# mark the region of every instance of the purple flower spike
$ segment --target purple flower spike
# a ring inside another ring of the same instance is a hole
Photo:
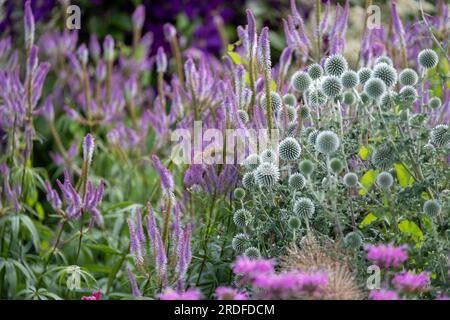
[[[268,33],[269,31],[268,27],[264,27],[261,32],[258,45],[258,59],[260,64],[264,69],[269,70],[271,69],[271,63],[270,48],[269,37]]]
[[[141,4],[141,5],[138,6],[133,13],[132,18],[133,24],[135,29],[140,30],[142,29],[145,19],[145,6]]]
[[[35,22],[31,7],[31,1],[28,0],[25,4],[24,26],[25,32],[25,46],[28,50],[29,49],[33,46],[34,42],[35,32]]]
[[[141,297],[142,295],[141,291],[139,289],[135,276],[129,267],[128,269],[127,267],[127,273],[130,284],[132,291],[133,296],[137,297]]]
[[[163,32],[165,37],[167,41],[171,41],[172,39],[176,37],[176,33],[177,33],[175,28],[172,24],[168,23],[165,23],[163,27]]]
[[[83,65],[87,65],[88,61],[88,50],[85,44],[81,44],[77,51],[77,54],[78,58],[82,64]]]
[[[108,34],[105,38],[103,46],[104,52],[104,57],[106,61],[112,61],[114,56],[114,39],[109,35]]]
[[[94,139],[91,134],[87,134],[84,139],[83,144],[83,160],[89,165],[91,163],[94,151],[95,146]]]
[[[159,47],[157,53],[156,58],[157,72],[162,73],[166,72],[167,68],[167,58],[163,47]]]
[[[144,262],[144,259],[142,253],[142,247],[137,235],[135,227],[131,219],[127,219],[128,229],[129,227],[130,243],[130,251],[133,255],[137,265],[141,266]]]
[[[247,26],[248,40],[248,44],[251,49],[250,55],[253,56],[256,52],[257,33],[256,32],[256,23],[255,18],[253,12],[249,9],[248,8],[246,12],[247,14]]]
[[[152,157],[153,164],[159,175],[161,180],[161,185],[163,189],[167,192],[173,192],[174,188],[174,183],[173,178],[169,170],[161,164],[160,160],[156,155],[152,155],[151,159]]]

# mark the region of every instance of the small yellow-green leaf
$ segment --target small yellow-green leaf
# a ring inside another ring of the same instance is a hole
[[[359,194],[361,195],[365,195],[367,192],[375,182],[378,171],[373,169],[368,171],[361,177],[360,182],[361,184],[364,188],[359,189]]]
[[[271,85],[271,90],[274,91],[276,91],[276,83],[273,79]]]
[[[398,224],[399,230],[405,234],[410,236],[416,243],[416,247],[421,247],[424,238],[422,230],[412,221],[408,220],[403,220]]]
[[[43,208],[40,202],[37,202],[35,206],[35,209],[38,215],[40,220],[43,220],[45,216],[45,213]]]
[[[369,155],[370,151],[367,147],[363,146],[362,146],[359,151],[359,154],[362,160],[366,160],[368,155]]]
[[[372,222],[377,220],[377,217],[372,213],[368,213],[363,220],[359,225],[360,228],[362,228],[366,226],[371,224]]]
[[[397,176],[398,179],[401,186],[405,188],[414,183],[414,179],[409,173],[406,169],[404,165],[400,163],[395,163],[394,166],[396,170]]]
[[[228,44],[228,48],[227,46],[228,50],[228,52],[233,52],[234,50],[234,45],[232,44]]]
[[[228,54],[232,60],[235,64],[241,64],[241,58],[239,54],[231,51],[229,51]]]
[[[422,198],[425,200],[429,200],[430,198],[430,197],[428,193],[424,191],[424,192],[421,193]]]

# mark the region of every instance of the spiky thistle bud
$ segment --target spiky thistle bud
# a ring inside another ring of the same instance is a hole
[[[324,104],[327,100],[327,98],[323,91],[319,89],[313,89],[315,90],[310,90],[308,93],[308,101],[310,105],[315,107]]]
[[[333,98],[337,96],[341,93],[343,87],[341,82],[339,78],[335,76],[328,76],[324,78],[323,79],[321,83],[321,88],[324,94],[328,97]]]
[[[306,91],[310,86],[312,82],[312,80],[308,73],[307,73],[303,71],[297,71],[292,75],[291,80],[291,84],[295,91],[303,92]]]
[[[309,176],[313,173],[314,169],[314,165],[313,162],[307,159],[303,160],[299,163],[299,169],[304,175]]]
[[[300,113],[303,120],[308,119],[311,117],[311,113],[310,109],[306,106],[302,106],[301,108],[300,106]]]
[[[356,99],[353,93],[349,92],[345,92],[344,94],[343,101],[346,105],[351,105],[355,103]]]
[[[418,55],[418,61],[421,66],[426,69],[430,69],[436,67],[438,63],[439,59],[439,58],[437,54],[434,50],[430,49],[423,49]]]
[[[294,190],[301,190],[305,187],[306,183],[306,178],[300,173],[293,173],[289,178],[289,179],[288,183],[290,188]]]
[[[295,216],[291,216],[288,221],[288,225],[291,230],[296,230],[300,229],[301,225],[301,220],[297,217]]]
[[[361,67],[363,68],[359,69],[358,74],[357,72],[359,82],[362,86],[363,85],[372,77],[372,70],[366,67]]]
[[[277,161],[277,155],[275,151],[271,149],[267,149],[263,151],[260,156],[261,160],[261,162],[274,163],[278,162]]]
[[[239,254],[243,252],[248,246],[250,240],[248,235],[244,233],[238,233],[240,234],[236,234],[232,240],[232,248]]]
[[[281,141],[278,148],[279,155],[282,160],[287,161],[291,161],[296,160],[300,157],[301,149],[300,145],[299,144],[296,139],[291,137],[288,137]]]
[[[385,92],[381,97],[380,101],[380,105],[384,111],[390,110],[395,106],[396,102],[395,103],[396,98],[396,94],[393,92]]]
[[[387,145],[381,145],[373,151],[372,157],[371,160],[374,166],[379,169],[385,170],[392,166],[392,165],[394,161],[393,155],[393,151],[391,147]]]
[[[295,106],[297,102],[297,101],[296,97],[292,94],[289,93],[285,95],[284,94],[283,99],[284,103],[290,106]]]
[[[441,107],[442,103],[440,98],[438,97],[434,97],[429,100],[428,105],[431,107],[429,108],[435,109],[439,109]]]
[[[364,88],[364,92],[371,98],[376,100],[380,98],[386,91],[386,86],[384,82],[381,79],[377,78],[371,78],[365,83]]]
[[[255,173],[256,180],[257,184],[261,187],[269,187],[269,188],[275,185],[279,179],[280,175],[280,173],[278,167],[271,163],[265,162],[258,167],[258,168]]]
[[[311,219],[315,211],[315,207],[313,202],[308,198],[303,197],[298,199],[297,199],[294,205],[293,212],[298,216],[306,220],[307,219]]]
[[[245,209],[240,209],[236,211],[235,212],[233,216],[233,221],[236,226],[240,228],[243,228],[247,226],[251,218],[251,215],[249,211]]]
[[[311,78],[311,79],[316,80],[320,78],[323,74],[323,70],[321,66],[319,64],[315,63],[313,64],[311,64],[308,68],[308,73]]]
[[[399,73],[399,81],[402,86],[413,86],[417,84],[418,80],[418,76],[415,70],[408,68],[406,68]]]
[[[441,205],[438,200],[432,199],[434,200],[428,200],[424,203],[423,208],[423,212],[429,216],[432,217],[434,217],[440,214],[441,210]]]
[[[314,129],[309,133],[307,137],[308,143],[311,146],[315,148],[316,141],[318,136],[320,132],[319,131]]]
[[[256,184],[255,178],[255,174],[252,172],[247,172],[249,173],[245,173],[242,179],[242,184],[245,189],[249,190],[253,189]]]
[[[238,116],[241,122],[245,124],[246,123],[248,123],[249,119],[248,113],[246,111],[242,110],[238,110]]]
[[[450,142],[450,134],[448,126],[444,124],[440,124],[433,128],[430,135],[430,139],[431,143],[437,147],[442,147],[446,145]]]
[[[262,68],[266,70],[270,70],[271,68],[271,61],[270,48],[269,37],[268,33],[269,31],[268,27],[264,27],[261,32],[259,39],[258,48],[258,60]]]
[[[399,93],[401,99],[411,104],[415,102],[417,100],[418,96],[417,90],[412,86],[408,85],[402,88]]]
[[[244,189],[238,187],[238,188],[235,189],[233,193],[234,194],[234,198],[239,201],[240,200],[242,200],[245,196],[246,193]]]
[[[382,63],[384,63],[388,65],[393,66],[393,62],[392,62],[391,58],[387,57],[389,56],[382,55],[384,56],[379,56],[375,61],[375,65]]]
[[[330,131],[322,131],[317,137],[315,145],[316,150],[319,152],[329,156],[335,152],[336,152],[339,147],[340,143],[339,138],[334,132]]]
[[[342,84],[345,89],[350,89],[356,87],[358,83],[358,76],[356,72],[352,70],[346,70],[341,76],[341,80]]]
[[[348,187],[354,187],[358,182],[358,177],[356,173],[350,172],[346,174],[345,175],[343,179],[344,184]]]
[[[360,248],[362,244],[362,240],[361,236],[359,232],[351,232],[347,234],[344,239],[344,245],[348,248],[354,250],[358,249]]]
[[[379,187],[386,190],[390,189],[393,184],[394,181],[392,175],[388,172],[383,172],[379,173],[376,180]]]
[[[273,92],[273,90],[270,95],[271,95],[271,103],[272,109],[274,113],[278,113],[281,110],[282,106],[282,100],[280,96],[277,92]],[[266,94],[263,94],[261,97],[261,105],[263,109],[266,109]]]
[[[250,154],[243,162],[243,164],[246,169],[250,171],[257,169],[261,162],[261,161],[260,157],[256,154]]]
[[[259,259],[261,258],[261,254],[258,248],[252,246],[252,247],[247,248],[244,253],[245,256],[250,259]]]
[[[324,67],[327,74],[329,75],[338,77],[342,75],[348,68],[348,64],[346,60],[342,55],[338,54],[334,54],[334,55],[329,56],[325,61]]]
[[[344,166],[341,160],[337,158],[334,158],[330,160],[329,166],[331,170],[334,174],[338,174],[343,170]]]
[[[387,87],[391,87],[394,86],[397,81],[397,71],[392,66],[385,63],[378,63],[374,68],[372,73],[372,77],[380,79],[384,82]]]

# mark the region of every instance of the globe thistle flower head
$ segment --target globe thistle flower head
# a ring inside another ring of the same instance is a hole
[[[386,145],[382,145],[374,150],[372,156],[371,160],[374,166],[379,169],[385,170],[392,166],[393,162],[394,162],[393,151],[391,147]]]
[[[238,116],[241,122],[245,124],[246,123],[249,121],[249,117],[247,112],[243,110],[238,110]]]
[[[440,98],[438,97],[434,97],[429,100],[428,105],[431,107],[429,108],[435,109],[439,109],[441,107],[442,103]]]
[[[356,173],[350,172],[346,174],[345,175],[343,179],[344,184],[348,187],[354,187],[358,182],[358,177]]]
[[[317,130],[313,129],[308,135],[307,137],[308,143],[311,146],[315,148],[316,141],[318,136],[320,132]]]
[[[430,135],[430,142],[437,147],[442,147],[447,145],[450,141],[450,134],[448,126],[445,124],[440,124],[433,128]]]
[[[261,162],[261,161],[260,157],[256,154],[250,154],[243,162],[243,164],[246,169],[250,171],[257,169]]]
[[[314,169],[314,165],[313,162],[307,159],[303,160],[299,163],[299,169],[304,175],[309,176],[313,173]]]
[[[423,49],[418,55],[418,61],[419,65],[426,69],[430,69],[436,67],[438,63],[439,59],[438,55],[437,54],[434,50],[430,49]]]
[[[294,108],[295,104],[296,106],[297,100],[295,96],[295,95],[289,93],[283,96],[283,100],[286,105],[293,106]]]
[[[369,104],[372,99],[366,92],[362,92],[361,94],[360,92],[360,98],[363,104]]]
[[[291,230],[296,230],[300,229],[301,225],[301,220],[297,217],[295,216],[291,216],[288,221],[288,225]]]
[[[320,89],[309,90],[307,97],[308,97],[308,103],[312,106],[319,106],[324,104],[327,100],[327,98],[323,91]]]
[[[418,80],[418,76],[415,70],[414,70],[410,68],[406,68],[399,73],[399,81],[402,86],[413,86],[417,84]]]
[[[354,232],[354,231],[347,234],[344,239],[344,245],[348,248],[354,250],[356,250],[360,248],[362,244],[362,240],[361,236],[359,232]]]
[[[273,164],[274,163],[264,162],[258,168],[255,173],[256,180],[257,184],[261,187],[265,187],[269,188],[274,186],[277,182],[279,180],[280,174],[278,167]]]
[[[364,92],[371,98],[375,100],[379,99],[386,91],[386,86],[384,82],[381,79],[377,78],[371,78],[365,83],[364,88]]]
[[[388,65],[393,66],[393,62],[392,62],[391,58],[387,57],[389,56],[383,55],[381,56],[379,56],[375,61],[375,65],[382,63],[384,63]]]
[[[342,75],[348,68],[348,64],[346,60],[342,55],[338,54],[336,54],[329,56],[325,61],[324,68],[326,73],[329,75],[338,77]]]
[[[259,259],[261,258],[261,254],[259,250],[255,247],[250,247],[246,249],[244,253],[244,256],[250,259],[256,260],[254,259]]]
[[[311,113],[310,109],[306,106],[301,106],[300,109],[300,114],[303,120],[305,119],[309,119],[311,117]]]
[[[357,71],[359,72],[357,73],[358,77],[359,84],[364,85],[372,76],[372,70],[366,67],[363,67]]]
[[[275,151],[271,149],[267,149],[263,151],[260,156],[261,160],[261,162],[266,163],[264,162],[271,163],[277,163],[277,155]]]
[[[334,158],[330,160],[329,166],[331,170],[334,174],[338,174],[343,170],[344,166],[341,160],[337,158]]]
[[[306,183],[306,178],[300,173],[293,173],[289,178],[288,185],[289,183],[289,188],[295,190],[301,190],[305,187]]]
[[[320,78],[323,74],[323,70],[321,66],[319,64],[315,63],[313,64],[311,64],[308,68],[308,73],[311,78],[311,79],[316,80]]]
[[[279,116],[281,121],[285,121],[284,120],[286,116],[288,122],[290,123],[296,120],[297,118],[297,111],[295,107],[294,106],[286,105],[285,106],[285,107],[281,109],[280,114]]]
[[[234,194],[234,198],[237,200],[242,200],[245,196],[246,193],[244,189],[239,187],[235,189],[233,193]]]
[[[343,100],[344,104],[349,105],[353,105],[355,103],[356,99],[354,94],[350,92],[345,92],[343,98]]]
[[[245,189],[250,190],[254,188],[256,184],[255,176],[254,172],[248,172],[244,174],[242,180],[242,184]]]
[[[397,81],[397,72],[394,67],[385,63],[380,63],[376,65],[375,66],[372,73],[372,77],[380,79],[384,82],[387,87],[391,87],[394,86]]]
[[[392,175],[388,172],[382,172],[380,173],[379,173],[376,180],[379,187],[386,190],[390,189],[393,184],[393,180],[394,182]]]
[[[417,100],[418,96],[417,90],[412,86],[408,85],[406,86],[405,86],[400,90],[399,94],[403,101],[405,101],[411,104]]]
[[[441,210],[441,205],[439,201],[434,199],[430,200],[428,200],[424,203],[423,208],[423,212],[429,216],[432,217],[438,216],[440,214]]]
[[[310,219],[312,218],[315,211],[315,207],[313,202],[308,198],[304,197],[297,199],[295,203],[294,204],[293,212],[298,216],[306,220],[306,219]]]
[[[356,72],[352,70],[347,70],[342,74],[341,79],[342,84],[345,89],[350,89],[356,87],[358,83],[358,76]]]
[[[321,86],[322,92],[328,97],[333,98],[337,96],[341,93],[343,87],[341,81],[338,77],[334,76],[328,76],[322,79]]]
[[[297,71],[292,75],[291,80],[291,84],[294,90],[298,91],[299,92],[303,92],[307,90],[310,86],[312,82],[312,80],[308,73],[307,73],[303,71]]]
[[[315,145],[316,150],[319,152],[329,156],[330,155],[337,151],[338,147],[339,149],[340,142],[339,138],[336,133],[335,133],[331,131],[321,131],[317,137]]]
[[[300,145],[299,144],[296,139],[291,137],[288,137],[281,141],[278,148],[279,155],[282,160],[287,161],[291,161],[296,160],[300,157],[301,149]]]
[[[237,209],[233,215],[233,221],[236,226],[240,228],[243,228],[247,226],[251,219],[251,215],[249,211],[245,209],[239,209],[238,211]]]
[[[236,234],[232,240],[232,248],[239,254],[243,252],[248,246],[250,239],[248,235],[244,233],[238,233],[240,234]]]
[[[282,100],[280,96],[277,92],[273,92],[272,90],[271,95],[271,106],[274,113],[277,113],[281,110],[282,106]],[[265,110],[266,106],[266,96],[264,93],[261,97],[261,105]]]
[[[380,101],[380,105],[384,111],[386,111],[390,110],[395,106],[395,102],[396,94],[392,92],[385,92],[381,97]]]

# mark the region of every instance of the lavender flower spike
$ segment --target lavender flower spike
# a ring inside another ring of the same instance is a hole
[[[246,12],[247,14],[247,28],[249,45],[250,51],[251,49],[250,55],[252,56],[255,54],[256,50],[257,35],[256,32],[256,23],[255,18],[253,12],[249,9],[248,8]]]
[[[94,139],[91,134],[87,134],[84,139],[83,144],[83,160],[89,165],[91,163],[95,147]]]
[[[157,72],[159,73],[163,73],[166,72],[167,68],[167,59],[166,55],[164,51],[164,48],[160,46],[158,49],[156,57]]]
[[[174,183],[173,178],[169,170],[161,164],[160,160],[156,155],[152,155],[152,160],[155,168],[160,176],[162,188],[166,191],[171,193],[174,189]]]
[[[145,6],[141,4],[141,5],[138,6],[133,13],[132,18],[134,28],[138,30],[141,30],[143,26],[145,19]]]
[[[111,61],[113,60],[114,52],[114,39],[109,35],[108,34],[105,38],[103,46],[104,52],[104,57],[106,61]]]
[[[261,32],[259,39],[258,48],[258,59],[261,66],[266,70],[270,70],[271,66],[270,46],[268,32],[269,31],[268,27],[264,27]]]
[[[175,27],[171,24],[169,23],[165,23],[163,27],[163,32],[165,37],[167,41],[171,41],[176,35],[176,31]]]
[[[127,267],[127,273],[130,284],[132,291],[133,296],[138,297],[142,296],[142,294],[140,290],[139,289],[135,276],[129,267],[128,269]]]
[[[30,50],[34,42],[35,32],[35,22],[31,7],[31,2],[28,0],[25,4],[24,26],[25,32],[25,47],[29,50]]]

